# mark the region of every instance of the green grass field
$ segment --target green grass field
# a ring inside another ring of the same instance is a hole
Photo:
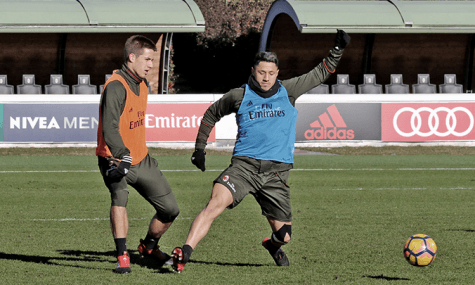
[[[140,238],[144,238],[153,210],[132,188],[129,197],[128,211],[130,222],[128,241],[133,273],[119,276],[111,271],[115,267],[114,246],[108,221],[110,199],[97,168],[97,160],[93,154],[57,155],[21,151],[4,154],[0,160],[0,268],[2,284],[328,284],[339,283],[362,284],[475,284],[475,178],[474,155],[300,155],[295,157],[295,164],[290,177],[294,218],[292,242],[284,247],[292,266],[285,268],[276,267],[271,257],[260,244],[263,238],[270,236],[270,228],[251,195],[239,207],[224,212],[214,223],[209,233],[194,251],[192,258],[180,275],[172,272],[170,267],[159,268],[153,260],[140,257],[136,249]],[[190,154],[159,155],[152,153],[172,186],[181,210],[179,217],[160,241],[163,250],[170,253],[173,248],[183,244],[192,220],[208,201],[213,180],[230,162],[230,153],[218,153],[207,156],[207,172],[201,173],[189,161]],[[407,238],[416,232],[432,236],[439,247],[434,264],[423,268],[413,267],[404,260],[402,249]]]

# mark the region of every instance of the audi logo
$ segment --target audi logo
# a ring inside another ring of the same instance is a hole
[[[467,109],[463,107],[458,107],[451,109],[444,107],[440,107],[433,109],[426,107],[422,107],[416,110],[416,109],[409,107],[404,107],[396,112],[393,119],[393,124],[394,128],[398,134],[404,137],[410,137],[416,135],[423,137],[427,137],[435,134],[436,136],[445,137],[451,134],[455,136],[460,137],[467,135],[474,127],[474,118],[471,112]],[[400,130],[398,126],[398,116],[404,112],[412,112],[411,123],[412,132],[407,133]],[[465,131],[461,132],[455,131],[457,121],[456,112],[464,112],[470,117],[470,125]],[[437,130],[439,126],[439,120],[438,113],[441,112],[447,112],[447,116],[445,122],[447,128],[447,132],[440,132]],[[430,114],[428,118],[428,124],[430,131],[426,132],[422,132],[420,131],[422,124],[421,112],[429,112]]]

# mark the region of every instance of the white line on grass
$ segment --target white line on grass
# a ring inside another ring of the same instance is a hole
[[[344,168],[331,168],[327,169],[292,169],[292,171],[471,171],[475,170],[475,168],[390,168],[386,169],[380,168],[364,168],[360,169]],[[96,173],[100,171],[96,170],[46,170],[44,171],[0,171],[0,174],[17,173]],[[197,172],[202,170],[160,170],[163,172]],[[205,170],[211,172],[221,172],[225,169],[216,170],[216,169]]]
[[[471,171],[475,170],[475,168],[394,168],[383,169],[381,168],[374,168],[352,169],[338,169],[331,168],[327,169],[291,169],[294,171],[453,171],[464,170]]]
[[[464,187],[444,188],[412,188],[406,187],[408,188],[339,188],[331,189],[329,190],[336,191],[363,191],[367,190],[374,191],[391,191],[396,190],[394,191],[405,190],[426,190],[430,189],[447,190],[474,190],[475,188],[471,187]]]
[[[93,173],[100,172],[97,170],[63,170],[53,171],[55,170],[50,171],[44,170],[46,171],[0,171],[0,173]]]
[[[72,221],[108,221],[111,219],[107,218],[83,218],[85,219],[77,218],[65,218],[61,219],[30,219],[33,221],[49,221],[62,222],[67,221],[65,222]],[[130,218],[127,220],[142,220],[146,219],[148,220],[150,218]],[[183,220],[188,219],[192,219],[188,217],[186,218],[176,218],[179,219]]]

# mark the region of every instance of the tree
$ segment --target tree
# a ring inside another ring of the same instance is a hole
[[[207,41],[219,39],[224,42],[232,43],[241,36],[245,36],[254,32],[261,32],[264,21],[268,10],[274,0],[248,0],[244,1],[226,0],[196,0],[196,2],[202,12],[206,22],[206,27],[205,32],[197,35],[198,43],[206,45]]]
[[[226,92],[230,89],[238,87],[247,82],[253,58],[258,49],[261,31],[267,12],[274,0],[247,0],[243,1],[227,0],[195,0],[205,18],[206,26],[204,33],[192,34],[174,34],[174,43],[175,87],[179,93],[219,93]]]

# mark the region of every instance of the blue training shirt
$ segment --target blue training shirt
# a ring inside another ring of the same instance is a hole
[[[233,156],[244,156],[262,160],[269,160],[287,163],[293,163],[294,151],[294,146],[296,134],[297,109],[289,102],[287,90],[279,82],[280,87],[277,93],[268,98],[263,98],[250,89],[246,83],[244,96],[236,116],[238,131]]]

